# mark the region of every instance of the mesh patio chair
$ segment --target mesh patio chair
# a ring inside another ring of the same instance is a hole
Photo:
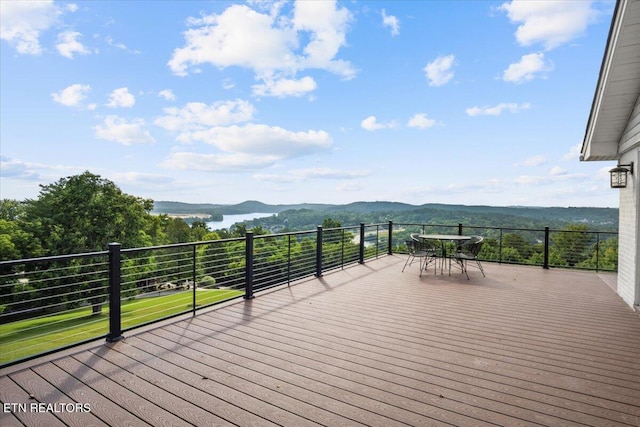
[[[482,273],[483,277],[486,277],[482,265],[478,259],[478,255],[483,244],[483,237],[479,236],[473,236],[470,240],[461,246],[460,250],[453,254],[452,257],[453,258],[469,280],[469,276],[467,270],[468,264],[471,260],[473,267],[477,266]]]
[[[429,264],[435,260],[436,253],[426,242],[418,238],[416,234],[411,236],[411,239],[405,240],[405,243],[409,252],[408,256],[402,271],[403,273],[408,264],[410,267],[416,258],[419,258],[420,276]]]

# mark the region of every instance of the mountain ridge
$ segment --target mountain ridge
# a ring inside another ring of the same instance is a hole
[[[612,226],[618,224],[618,208],[582,207],[541,207],[519,206],[458,205],[454,204],[430,203],[415,205],[400,202],[380,201],[358,201],[346,204],[319,204],[310,203],[273,205],[254,200],[248,200],[237,204],[190,203],[166,201],[158,201],[154,203],[153,213],[175,214],[212,214],[231,215],[255,213],[267,213],[278,214],[284,212],[309,210],[328,215],[348,213],[355,214],[362,214],[368,217],[372,215],[382,218],[393,219],[397,217],[406,215],[432,217],[434,212],[460,222],[467,222],[478,216],[490,216],[501,215],[514,216],[542,220],[551,219],[565,223],[585,223],[602,224]]]

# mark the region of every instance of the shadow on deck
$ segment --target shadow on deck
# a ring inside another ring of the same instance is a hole
[[[484,263],[487,277],[472,269],[469,280],[458,272],[435,276],[432,269],[420,278],[415,265],[401,273],[405,256],[388,256],[258,295],[254,300],[233,302],[196,316],[130,335],[122,342],[94,346],[0,371],[0,399],[3,404],[0,425],[119,425],[355,426],[505,425],[588,426],[640,426],[640,316],[630,310],[597,273]]]

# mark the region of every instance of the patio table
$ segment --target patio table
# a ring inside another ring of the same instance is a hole
[[[445,259],[447,259],[446,246],[446,241],[455,242],[459,249],[463,242],[470,240],[472,236],[467,236],[455,234],[419,234],[418,238],[426,240],[435,240],[440,241],[442,248],[441,274],[443,274],[443,270]],[[448,262],[451,262],[450,258]]]

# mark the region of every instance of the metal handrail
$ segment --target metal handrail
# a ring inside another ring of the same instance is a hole
[[[107,251],[5,261],[0,262],[0,344],[5,355],[0,355],[0,367],[100,338],[116,340],[131,329],[172,317],[187,314],[195,315],[197,311],[230,298],[253,298],[254,292],[282,285],[289,285],[296,280],[316,276],[370,259],[405,251],[403,235],[435,228],[457,234],[470,230],[485,237],[485,244],[479,256],[482,261],[505,263],[523,263],[512,257],[514,250],[533,251],[534,264],[545,268],[562,267],[615,271],[618,263],[604,265],[600,247],[605,243],[612,249],[617,232],[597,231],[487,227],[457,224],[396,223],[381,223],[301,231],[259,235],[249,232],[243,237],[137,248],[124,248],[114,245]],[[571,249],[573,241],[577,254],[563,266],[556,247],[563,243]],[[31,338],[37,337],[38,345],[32,345],[11,325],[29,321],[34,323],[25,330]],[[71,341],[58,341],[51,337],[62,331],[75,338]],[[81,333],[74,329],[73,322],[88,324],[88,331]],[[523,243],[523,248],[510,248],[505,239]],[[589,267],[582,261],[574,261],[593,256],[595,267]],[[154,303],[151,309],[146,308],[150,300]],[[534,235],[536,242],[526,241]],[[87,317],[84,321],[75,315]]]

